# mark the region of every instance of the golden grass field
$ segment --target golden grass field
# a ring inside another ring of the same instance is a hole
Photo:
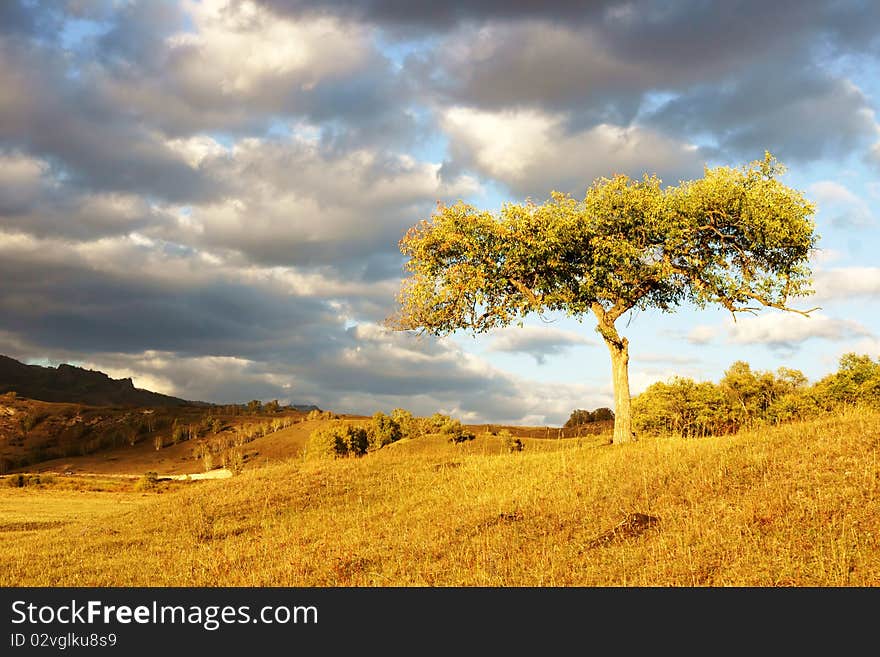
[[[505,453],[499,438],[485,434],[457,446],[432,437],[400,441],[361,458],[320,461],[291,458],[248,469],[225,481],[161,482],[154,490],[136,491],[131,481],[108,478],[103,485],[86,485],[86,478],[58,477],[44,485],[21,488],[0,487],[0,580],[7,586],[548,586],[735,586],[844,587],[880,585],[880,411],[851,410],[818,420],[714,438],[647,437],[629,445],[609,445],[606,436],[558,440],[526,439],[524,452]],[[632,512],[657,517],[657,523],[614,533],[613,529]]]

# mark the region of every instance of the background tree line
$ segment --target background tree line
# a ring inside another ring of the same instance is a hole
[[[806,419],[847,406],[862,404],[880,406],[880,360],[876,361],[869,356],[847,353],[840,358],[838,370],[810,385],[803,372],[781,366],[776,372],[753,370],[747,362],[739,361],[733,363],[718,383],[698,382],[686,377],[675,377],[667,382],[655,382],[633,400],[633,421],[636,432],[649,434],[672,433],[688,437],[730,434],[744,428]]]

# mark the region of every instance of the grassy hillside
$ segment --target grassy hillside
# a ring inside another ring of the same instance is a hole
[[[108,473],[142,473],[149,470],[170,474],[203,472],[203,461],[193,453],[199,445],[211,445],[219,449],[221,442],[229,442],[243,452],[245,459],[289,457],[299,452],[313,424],[306,423],[307,413],[288,409],[273,412],[231,413],[227,407],[110,407],[38,401],[13,394],[0,395],[0,475],[21,471],[42,471]],[[212,467],[221,467],[221,461],[218,457]]]
[[[621,446],[608,445],[604,437],[555,440],[526,439],[524,452],[505,452],[499,438],[484,434],[459,446],[431,437],[400,441],[363,457],[323,461],[296,459],[249,470],[232,479],[194,482],[142,492],[61,490],[55,485],[0,489],[0,580],[9,585],[219,586],[238,585],[275,586],[876,586],[880,578],[880,411],[851,411],[816,420],[720,438],[688,439],[660,436]],[[36,516],[45,524],[28,529],[20,523]]]

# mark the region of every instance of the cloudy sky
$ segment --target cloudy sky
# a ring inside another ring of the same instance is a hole
[[[595,177],[616,173],[657,173],[667,184],[702,175],[704,166],[745,164],[769,150],[790,168],[784,180],[816,203],[820,247],[814,258],[816,296],[797,302],[798,307],[822,306],[811,318],[768,312],[734,321],[724,311],[683,308],[676,314],[632,313],[618,323],[631,342],[633,392],[675,374],[716,381],[734,360],[747,359],[755,368],[799,367],[812,381],[832,371],[843,352],[880,353],[880,3],[849,1],[630,2],[453,0],[445,2],[263,0],[249,1],[4,0],[0,5],[0,353],[38,364],[74,363],[133,379],[138,387],[215,403],[269,398],[359,414],[404,407],[422,415],[441,410],[467,420],[559,424],[575,409],[612,405],[610,363],[591,321],[550,316],[477,338],[464,334],[440,340],[385,331],[403,272],[397,242],[409,226],[430,215],[437,202],[463,199],[490,210],[527,197],[543,201],[553,189],[581,196]]]

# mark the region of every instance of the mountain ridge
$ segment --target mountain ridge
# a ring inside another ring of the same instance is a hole
[[[20,396],[41,401],[77,403],[98,406],[155,406],[162,407],[185,406],[212,406],[207,402],[187,400],[135,387],[131,378],[114,379],[105,373],[64,363],[54,367],[25,364],[13,358],[0,354],[0,394],[14,392]]]

